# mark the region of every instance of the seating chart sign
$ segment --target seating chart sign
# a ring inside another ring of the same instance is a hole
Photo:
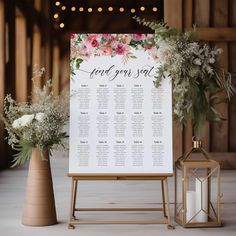
[[[172,137],[172,91],[170,79],[165,77],[160,88],[156,88],[153,83],[158,63],[157,49],[153,46],[153,34],[71,34],[71,56],[70,103],[70,139],[69,172],[71,174],[171,174],[173,170]]]

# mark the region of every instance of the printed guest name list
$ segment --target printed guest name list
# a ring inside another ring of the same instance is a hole
[[[122,60],[122,56],[118,55],[111,58],[106,56],[93,57],[90,59],[81,63],[79,70],[75,71],[75,77],[71,81],[70,88],[71,92],[70,111],[70,173],[148,173],[172,173],[172,95],[171,84],[169,78],[165,79],[159,89],[155,88],[153,83],[156,70],[157,64],[144,50],[135,52],[136,58],[125,63]]]

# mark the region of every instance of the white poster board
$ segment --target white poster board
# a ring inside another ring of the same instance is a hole
[[[151,44],[153,35],[135,34],[71,34],[71,70],[70,91],[71,95],[70,102],[70,139],[69,174],[122,174],[126,173],[145,174],[171,174],[173,170],[172,137],[172,90],[170,80],[166,78],[158,90],[153,83],[157,64],[156,49]]]

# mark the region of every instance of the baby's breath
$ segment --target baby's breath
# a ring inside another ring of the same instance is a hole
[[[138,22],[149,27],[155,31],[155,43],[157,50],[157,55],[160,65],[157,70],[155,83],[156,88],[160,86],[163,79],[164,79],[168,76],[171,78],[173,87],[173,111],[174,117],[178,124],[182,125],[187,123],[187,120],[191,120],[196,136],[202,136],[201,132],[205,121],[221,121],[222,119],[221,114],[217,112],[214,106],[220,102],[229,100],[236,92],[236,90],[231,80],[232,78],[232,74],[223,72],[225,71],[217,65],[218,56],[222,53],[222,49],[216,48],[212,48],[205,44],[200,43],[197,39],[197,35],[195,31],[183,32],[171,28],[164,23],[151,22],[135,17]]]
[[[4,111],[5,115],[2,118],[5,124],[6,129],[8,132],[8,142],[11,147],[19,151],[14,160],[16,164],[23,164],[23,162],[29,158],[28,154],[32,152],[32,148],[38,148],[42,150],[45,148],[51,149],[56,146],[64,145],[63,141],[66,136],[66,132],[63,132],[63,128],[68,118],[68,114],[67,107],[68,97],[62,96],[55,97],[51,91],[51,81],[48,81],[43,88],[38,88],[35,90],[33,95],[36,102],[32,103],[18,103],[9,95],[6,96],[4,102]],[[39,72],[35,72],[33,79],[36,78],[42,77],[44,70],[43,68]]]

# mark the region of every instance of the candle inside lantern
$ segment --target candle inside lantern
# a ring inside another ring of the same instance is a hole
[[[196,222],[207,222],[208,220],[208,213],[207,215],[208,209],[208,185],[207,178],[196,178],[196,213],[198,213],[196,216]]]
[[[195,218],[194,216],[196,213],[196,192],[194,191],[187,191],[186,202],[186,223],[191,223],[195,222]]]

